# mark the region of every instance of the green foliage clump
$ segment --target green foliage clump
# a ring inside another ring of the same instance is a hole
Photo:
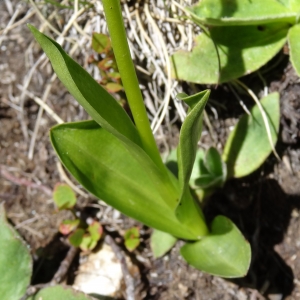
[[[257,70],[274,57],[288,40],[289,45],[291,63],[300,77],[300,26],[299,22],[300,4],[299,0],[286,0],[282,1],[272,0],[236,0],[228,1],[202,0],[186,10],[193,21],[201,26],[203,32],[196,37],[195,44],[191,52],[183,51],[178,51],[171,57],[173,68],[173,76],[179,79],[197,83],[217,84],[232,80]]]

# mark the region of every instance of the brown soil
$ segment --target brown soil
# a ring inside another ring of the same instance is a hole
[[[78,196],[78,208],[87,216],[101,216],[100,220],[114,236],[120,236],[125,229],[137,224],[142,228],[142,242],[138,249],[130,255],[138,262],[142,280],[137,293],[140,299],[210,299],[300,299],[300,203],[300,147],[299,121],[300,117],[300,88],[299,79],[285,58],[282,63],[274,69],[264,74],[271,91],[279,91],[281,96],[281,120],[280,139],[276,148],[283,159],[279,163],[272,154],[262,167],[252,175],[242,179],[229,181],[222,190],[217,191],[207,202],[204,210],[208,221],[218,214],[229,216],[237,225],[252,245],[253,259],[247,278],[230,281],[208,275],[194,269],[186,264],[179,254],[180,242],[163,258],[154,260],[149,246],[149,234],[151,230],[121,215],[105,206],[100,206],[101,209],[87,207],[87,203],[96,203],[92,195],[87,198]],[[31,252],[39,268],[43,265],[38,255],[43,248],[44,261],[54,257],[58,258],[57,268],[67,249],[60,241],[57,228],[61,221],[69,216],[67,212],[57,212],[49,193],[56,183],[63,181],[56,165],[57,159],[48,139],[48,130],[55,123],[49,115],[44,113],[41,118],[32,160],[28,158],[28,152],[40,107],[27,95],[22,96],[17,84],[25,84],[26,78],[40,50],[36,47],[32,47],[33,39],[26,26],[22,24],[4,34],[0,50],[0,162],[2,174],[0,185],[0,202],[4,202],[8,217],[30,246]],[[218,113],[218,119],[214,118],[212,111],[208,111],[218,146],[224,145],[230,126],[235,123],[239,115],[243,113],[230,91],[226,86],[212,90],[212,99],[222,103],[222,107],[211,101],[212,106]],[[88,118],[86,114],[66,92],[57,79],[47,99],[48,105],[64,119],[69,121]],[[38,67],[28,88],[41,98],[51,75],[50,69]],[[0,29],[5,28],[11,18],[4,1],[0,1]],[[34,283],[49,281],[51,275],[44,263],[43,271],[35,274]],[[262,90],[258,77],[253,75],[245,78],[245,82],[252,85],[254,90]],[[22,3],[17,21],[27,13],[29,6]],[[168,138],[170,142],[177,138],[178,126],[174,129]],[[214,143],[209,136],[203,138],[201,142],[209,145]],[[40,24],[35,15],[27,21],[34,24]],[[246,98],[245,103],[250,106],[252,102]],[[31,183],[40,184],[38,189]],[[26,52],[31,46],[32,52]]]

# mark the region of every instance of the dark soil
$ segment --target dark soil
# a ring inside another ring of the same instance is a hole
[[[282,158],[279,163],[272,154],[262,167],[253,174],[243,179],[228,181],[225,186],[208,199],[203,208],[208,221],[218,214],[226,215],[234,221],[251,244],[253,256],[251,267],[248,274],[245,278],[230,281],[208,275],[194,269],[186,264],[179,254],[180,242],[163,258],[154,260],[149,246],[149,234],[151,230],[146,228],[142,230],[142,242],[138,249],[131,255],[138,263],[142,279],[137,294],[137,299],[201,299],[205,300],[230,299],[300,299],[300,174],[300,81],[285,57],[280,64],[270,71],[263,74],[271,91],[279,91],[281,98],[281,124],[279,141],[276,148]],[[45,190],[53,188],[56,183],[62,181],[56,166],[57,159],[48,139],[48,130],[55,123],[47,114],[43,114],[36,141],[33,159],[28,159],[28,151],[36,120],[39,107],[30,97],[25,96],[23,108],[17,84],[22,84],[30,67],[27,63],[24,54],[32,42],[32,38],[25,25],[11,29],[2,43],[0,53],[0,68],[2,73],[0,81],[0,163],[3,173],[0,182],[0,202],[4,202],[8,217],[29,245],[35,261],[35,275],[32,283],[47,282],[51,276],[47,266],[52,265],[56,270],[67,249],[58,234],[58,226],[62,220],[68,217],[67,212],[57,212],[50,195],[27,184],[20,184],[21,179],[28,182],[41,184]],[[213,88],[208,112],[215,134],[213,140],[209,135],[203,136],[201,142],[208,146],[214,144],[222,149],[230,128],[244,111],[226,85],[217,89]],[[88,117],[57,80],[48,98],[53,108],[65,120],[83,119]],[[141,225],[103,206],[100,220],[114,236],[120,236],[123,230],[137,224]],[[49,78],[45,69],[38,68],[28,89],[34,90],[36,95],[42,96]],[[86,212],[87,217],[92,214],[98,217],[99,209],[86,209],[87,203],[96,202],[91,195],[88,199],[79,196],[78,209]],[[256,91],[262,90],[262,84],[256,75],[251,75],[244,79]],[[9,15],[4,13],[6,9],[3,0],[0,4],[1,29],[9,22]],[[175,127],[168,140],[176,142],[179,127]],[[248,107],[252,106],[252,101],[245,96],[245,103]],[[4,175],[8,173],[15,178],[11,179]],[[38,20],[34,18],[29,21],[34,24]],[[218,118],[214,117],[213,110],[217,111]],[[34,57],[39,50],[34,48]],[[24,5],[24,15],[28,8]],[[54,263],[53,258],[59,261]]]

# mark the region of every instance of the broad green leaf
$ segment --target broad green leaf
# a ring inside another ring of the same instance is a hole
[[[32,25],[28,25],[35,38],[41,46],[51,62],[54,70],[61,81],[78,102],[79,102],[93,119],[105,129],[125,141],[128,139],[139,145],[140,145],[140,141],[138,133],[132,121],[123,109],[111,95],[102,87],[78,64],[69,56],[64,51],[60,45],[48,37],[41,33],[34,27]]]
[[[128,249],[126,250],[132,251],[136,249],[140,243],[140,236],[139,229],[136,227],[134,227],[127,230],[126,231],[124,235],[125,245],[125,247]]]
[[[157,230],[153,230],[151,237],[150,244],[153,254],[154,257],[157,258],[161,257],[166,254],[169,250],[171,250],[177,241],[177,238],[165,232],[164,232]]]
[[[298,0],[284,0],[289,2],[289,6],[290,10],[291,10],[297,14],[296,19],[296,21],[298,17],[299,19],[300,7],[300,1]]]
[[[223,216],[217,216],[213,221],[211,227],[211,233],[199,241],[192,243],[186,243],[181,249],[181,254],[188,263],[200,270],[210,274],[229,278],[242,277],[246,275],[251,261],[251,251],[249,243],[245,239],[237,227],[231,221],[231,220]]]
[[[65,286],[57,285],[59,286],[54,286],[45,288],[41,290],[35,295],[28,298],[27,300],[92,300],[92,298],[85,294],[81,292],[79,292],[69,287]]]
[[[68,209],[70,209],[74,207],[77,201],[76,196],[74,192],[70,186],[66,184],[58,183],[54,188],[53,195],[53,199],[55,203],[59,210]]]
[[[297,14],[296,7],[289,7],[277,0],[223,0],[202,0],[188,9],[191,11],[194,20],[203,24],[224,26],[233,25],[245,25],[270,23],[275,21],[282,22],[288,22],[295,23]]]
[[[189,183],[197,151],[197,144],[201,135],[202,119],[202,114],[209,97],[210,91],[207,90],[192,96],[180,97],[190,106],[190,110],[181,128],[178,148],[177,152],[178,172],[180,191],[180,196],[176,212],[177,218],[183,223],[192,228],[195,233],[198,232],[198,237],[200,237],[207,234],[207,230],[203,215],[198,203],[192,198],[190,191]]]
[[[239,177],[245,176],[256,170],[265,160],[271,152],[272,148],[269,142],[265,125],[259,108],[255,105],[251,110],[251,116],[247,115],[243,115],[234,129],[230,134],[227,140],[223,154],[223,158],[227,165],[228,172],[228,176]],[[279,93],[273,93],[261,99],[261,103],[267,115],[269,123],[272,139],[275,145],[277,140],[277,136],[279,128],[280,115],[279,102]]]
[[[178,51],[171,57],[172,63],[172,76],[179,79],[191,82],[213,84],[226,82],[248,74],[258,69],[271,59],[282,48],[286,41],[287,33],[289,29],[289,24],[285,23],[272,23],[258,26],[215,27],[210,29],[209,34],[203,33],[196,37],[195,45],[191,52],[183,51]]]
[[[32,260],[28,248],[19,235],[9,223],[7,222],[4,209],[4,204],[0,204],[0,243],[1,247],[0,254],[0,294],[2,299],[11,300],[20,299],[25,293],[30,282],[32,270]]]
[[[298,12],[299,14],[300,8],[300,1],[298,0],[278,0],[280,3],[289,9],[289,11],[291,11],[297,14]],[[297,20],[297,17],[296,18]]]
[[[288,34],[288,39],[290,50],[290,57],[292,64],[298,75],[299,77],[300,75],[300,24],[291,27]]]
[[[139,147],[132,143],[130,150],[124,143],[92,121],[64,124],[52,128],[50,135],[53,146],[64,165],[70,172],[88,191],[123,213],[154,228],[168,232],[183,239],[197,239],[197,235],[187,226],[179,222],[174,213],[179,195],[179,189],[173,176],[166,178],[147,155]]]

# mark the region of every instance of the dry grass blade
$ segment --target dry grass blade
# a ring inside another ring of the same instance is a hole
[[[24,91],[24,93],[33,99],[37,104],[41,106],[43,110],[44,110],[59,124],[61,124],[65,122],[48,106],[43,99],[37,98],[39,97],[34,96],[34,94],[24,89],[22,86],[18,85],[18,88],[22,91]]]

